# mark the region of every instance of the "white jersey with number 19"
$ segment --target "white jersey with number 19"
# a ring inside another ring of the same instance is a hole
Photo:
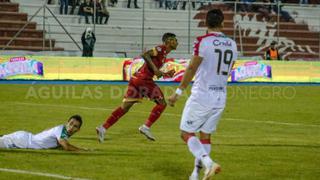
[[[217,108],[224,108],[226,101],[226,92],[227,80],[233,64],[237,57],[237,46],[235,42],[231,39],[220,32],[211,32],[203,36],[198,37],[194,44],[193,56],[197,56],[202,57],[202,61],[196,73],[191,95],[189,99],[190,101],[194,101],[206,107]]]

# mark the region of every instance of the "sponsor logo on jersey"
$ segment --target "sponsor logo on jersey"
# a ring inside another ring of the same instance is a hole
[[[215,39],[213,42],[213,45],[216,46],[230,46],[228,47],[232,46],[232,45],[231,41],[227,40],[220,41],[219,39]]]
[[[224,91],[224,87],[220,87],[212,85],[210,85],[208,89],[210,91]]]

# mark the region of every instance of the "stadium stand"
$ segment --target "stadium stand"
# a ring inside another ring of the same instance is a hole
[[[4,48],[11,38],[15,36],[15,34],[27,23],[28,14],[19,12],[19,3],[13,3],[8,0],[0,0],[0,49]],[[45,39],[45,45],[43,48],[43,31],[36,29],[36,22],[30,22],[17,38],[5,49],[10,50],[19,50],[40,51],[45,50],[58,51],[62,51],[65,49],[55,47],[55,39]]]
[[[188,11],[182,10],[167,10],[158,8],[158,2],[153,0],[146,0],[144,24],[142,23],[142,17],[143,13],[142,9],[126,9],[126,0],[119,0],[117,7],[107,7],[110,13],[110,17],[108,25],[95,25],[95,32],[97,39],[94,56],[98,57],[105,56],[111,57],[126,53],[128,57],[133,57],[138,55],[145,49],[152,47],[160,42],[161,35],[165,32],[172,32],[178,34],[179,44],[178,50],[171,54],[172,57],[183,58],[189,58],[192,51],[192,45],[194,38],[204,33],[204,18],[206,11],[210,8],[220,8],[224,10],[225,16],[225,27],[224,32],[229,36],[236,39],[239,50],[245,58],[250,57],[256,59],[261,59],[265,50],[270,44],[274,40],[278,41],[279,50],[284,59],[288,59],[292,60],[299,59],[310,60],[319,59],[319,31],[320,23],[319,19],[320,15],[319,7],[315,6],[302,7],[297,5],[295,6],[285,6],[284,9],[290,13],[296,22],[286,22],[280,18],[279,29],[276,22],[271,23],[264,21],[259,13],[239,13],[235,14],[232,9],[220,2],[214,2],[210,5],[207,5],[197,11],[191,11],[190,32],[188,30]],[[65,55],[75,55],[80,56],[81,52],[50,14],[46,12],[45,30],[47,39],[55,39],[54,44],[59,47],[63,47],[65,51],[59,53]],[[59,15],[59,5],[48,5],[78,44],[80,45],[82,32],[89,26],[93,28],[93,24],[89,25],[84,24],[84,20],[77,15]],[[29,19],[42,5],[43,0],[11,0],[20,3],[20,11],[28,14]],[[33,19],[37,25],[37,30],[29,35],[41,34],[43,27],[43,16],[41,12]],[[34,27],[35,23],[31,23],[29,27]],[[273,15],[273,19],[277,19],[277,15]],[[138,1],[140,7],[142,7],[141,1]],[[42,42],[40,37],[38,44]],[[142,25],[144,25],[144,30],[142,30]]]
[[[164,32],[173,32],[177,34],[179,39],[179,47],[177,51],[172,53],[171,57],[189,57],[188,47],[191,53],[192,48],[192,44],[195,37],[204,33],[204,29],[198,26],[197,28],[198,20],[192,20],[191,25],[192,28],[190,33],[192,36],[188,40],[188,12],[180,10],[174,11],[167,11],[163,9],[155,9],[155,7],[158,3],[150,0],[147,4],[150,9],[146,9],[145,14],[145,29],[142,33],[142,9],[128,9],[124,7],[127,2],[123,1],[116,7],[107,7],[110,14],[108,25],[95,25],[95,34],[97,38],[94,54],[95,57],[104,56],[114,56],[119,53],[121,54],[126,53],[128,57],[133,57],[139,55],[142,50],[141,43],[142,39],[141,37],[144,32],[144,49],[150,48],[161,42],[161,37]],[[64,47],[65,51],[72,55],[79,55],[81,54],[76,46],[66,34],[53,17],[48,15],[46,18],[46,26],[47,36],[56,39],[56,45],[60,47]],[[93,25],[86,25],[83,18],[81,18],[81,23],[79,23],[80,17],[77,15],[59,15],[59,5],[47,5],[56,15],[56,16],[66,28],[79,45],[80,43],[80,39],[83,32],[88,26],[93,27]],[[36,12],[41,5],[37,0],[31,0],[30,2],[22,1],[20,5],[21,7],[21,11],[29,14],[29,18]],[[41,12],[33,19],[38,23],[38,28],[42,28],[43,20]],[[192,11],[191,18],[195,15],[197,11]]]
[[[297,6],[286,6],[288,11],[295,16],[295,22],[286,22],[281,16],[280,19],[279,28],[276,21],[274,22],[268,22],[263,19],[261,14],[252,12],[248,13],[239,13],[235,14],[234,11],[224,4],[217,4],[204,7],[194,18],[200,20],[199,27],[204,27],[204,21],[205,15],[208,9],[214,8],[218,7],[224,9],[225,17],[225,25],[224,32],[231,37],[235,36],[240,50],[241,48],[240,37],[242,41],[243,56],[262,56],[265,51],[273,40],[278,41],[278,45],[279,51],[283,58],[293,60],[297,59],[310,60],[319,60],[319,40],[320,36],[319,31],[319,15],[320,17],[319,8],[308,8]],[[316,26],[311,27],[307,24],[315,24]],[[273,15],[273,19],[277,19],[277,15]],[[306,11],[314,14],[305,14]],[[238,28],[237,29],[234,34],[234,28]],[[240,35],[239,35],[241,31],[242,38]]]

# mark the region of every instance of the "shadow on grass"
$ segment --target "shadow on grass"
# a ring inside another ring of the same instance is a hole
[[[215,146],[229,146],[234,147],[232,146],[237,147],[286,147],[303,148],[320,148],[320,144],[318,145],[309,145],[293,144],[212,144]]]
[[[90,137],[79,136],[77,137],[72,137],[72,139],[75,139],[87,141],[93,141],[97,142],[97,137],[96,136],[92,137],[94,136]],[[107,141],[107,136],[106,139]]]
[[[46,155],[71,156],[129,156],[133,157],[136,156],[141,156],[141,154],[140,153],[136,153],[129,151],[125,151],[121,150],[113,151],[102,150],[100,149],[91,151],[73,152],[56,149],[45,150],[41,150],[23,149],[0,149],[0,153],[17,154],[31,154]]]
[[[184,163],[178,162],[180,161],[168,160],[163,160],[159,161],[159,160],[156,162],[154,162],[152,167],[151,168],[152,171],[156,173],[160,173],[164,178],[168,179],[183,180],[188,179],[189,171],[185,170],[185,168],[180,168],[184,166]],[[179,177],[181,178],[178,178]]]
[[[105,136],[105,141],[115,140],[119,141],[126,140],[133,138],[136,138],[136,141],[138,141],[141,139],[146,139],[144,135],[141,134],[138,130],[138,128],[131,128],[119,132],[119,130],[111,131],[112,132],[107,132]],[[87,136],[75,136],[71,138],[75,140],[91,141],[98,142],[98,139],[96,135],[93,136],[91,135]],[[160,140],[160,137],[159,138]]]
[[[137,156],[139,157],[141,156],[141,152],[132,151],[128,150],[120,150],[122,149],[117,150],[95,149],[91,151],[73,152],[65,151],[61,149],[36,150],[28,149],[0,149],[0,154],[2,153],[15,154],[33,154],[44,155],[73,156],[124,156],[122,157],[129,156],[133,157]],[[320,145],[310,145],[288,144],[214,144],[214,146],[219,146],[240,147],[272,147],[272,148],[276,147],[283,148],[281,147],[302,148],[320,148]]]

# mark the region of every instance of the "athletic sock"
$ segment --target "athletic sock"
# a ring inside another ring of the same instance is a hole
[[[104,128],[107,129],[109,128],[121,118],[126,112],[120,107],[116,108],[118,109],[115,109],[105,122],[103,125]]]
[[[206,152],[206,151],[198,138],[194,136],[193,136],[189,138],[187,143],[190,151],[194,156],[196,158],[201,159],[202,164],[207,168],[210,168],[213,162],[209,156]]]
[[[201,140],[200,140],[203,146],[206,151],[206,152],[209,156],[211,152],[211,144],[210,139],[203,139]]]
[[[187,144],[191,153],[193,154],[195,158],[200,159],[204,156],[207,156],[207,154],[203,146],[198,138],[194,136],[193,136],[188,139]]]
[[[161,115],[164,110],[165,110],[166,106],[167,105],[158,104],[155,106],[154,107],[151,112],[148,119],[146,120],[145,125],[146,126],[150,128],[157,120]]]
[[[194,168],[192,173],[191,176],[198,177],[202,166],[201,164],[201,160],[197,158],[195,158],[194,164]]]
[[[192,174],[192,176],[199,176],[199,173],[202,166],[201,161],[201,159],[197,158],[195,158],[194,167]],[[210,155],[211,149],[211,144],[210,139],[204,139],[200,140],[200,141],[204,148],[207,154]]]

